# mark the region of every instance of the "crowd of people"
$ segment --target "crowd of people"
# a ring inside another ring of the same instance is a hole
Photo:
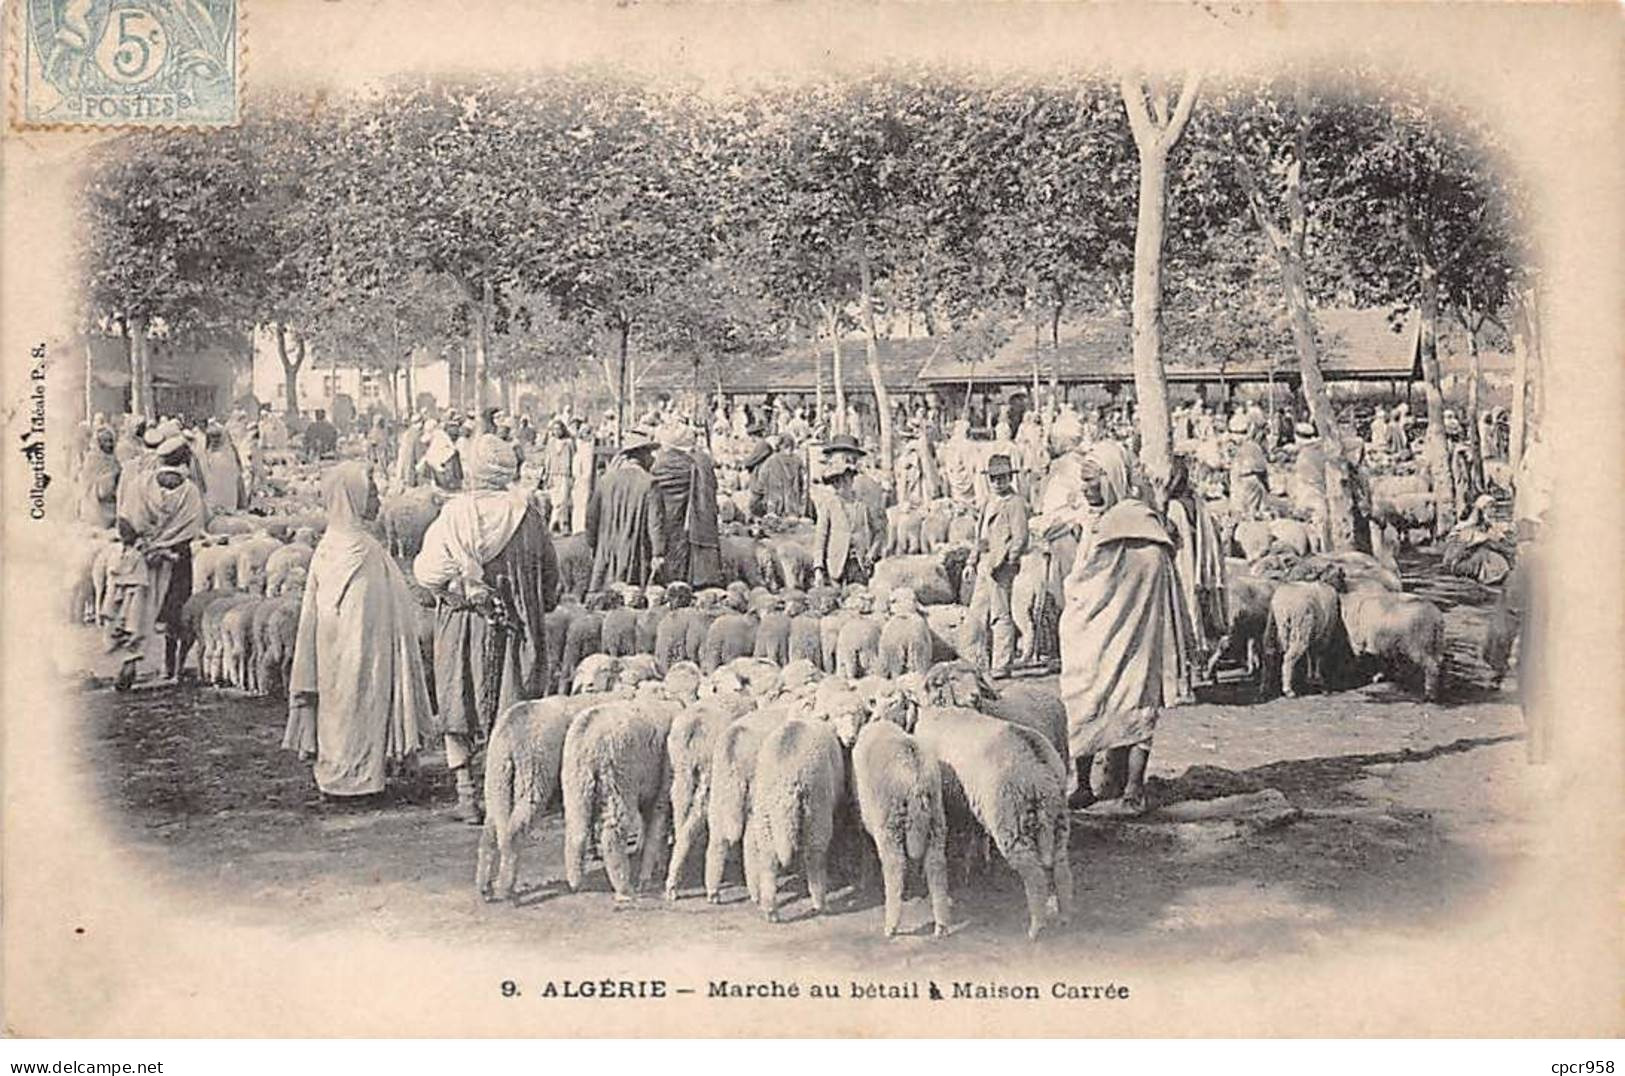
[[[1057,399],[1029,408],[1002,403],[980,415],[986,436],[973,438],[971,416],[948,417],[933,400],[910,399],[894,413],[892,463],[883,465],[874,413],[850,407],[819,416],[778,400],[758,407],[718,400],[709,412],[689,413],[665,399],[623,426],[611,411],[596,422],[565,409],[542,421],[500,410],[369,417],[347,438],[320,411],[292,423],[270,411],[200,423],[91,420],[76,474],[83,522],[116,531],[121,546],[99,614],[123,686],[144,666],[176,678],[178,617],[192,590],[191,552],[213,517],[254,511],[271,459],[297,458],[320,471],[326,529],[307,568],[291,675],[286,745],[313,758],[318,787],[335,798],[380,792],[390,770],[440,730],[464,820],[480,819],[476,775],[481,744],[506,705],[550,691],[545,619],[560,589],[555,537],[582,534],[591,555],[589,590],[683,583],[697,590],[725,582],[720,530],[726,521],[808,527],[816,586],[866,584],[887,549],[888,511],[952,501],[974,520],[967,614],[988,624],[990,676],[1009,677],[1019,666],[1011,592],[1026,553],[1043,551],[1048,606],[1059,621],[1049,651],[1027,655],[1058,672],[1077,780],[1071,806],[1109,814],[1143,811],[1145,771],[1160,714],[1195,697],[1226,628],[1226,527],[1287,507],[1326,525],[1326,459],[1312,425],[1254,402],[1236,404],[1226,416],[1199,398],[1173,410],[1174,467],[1166,477],[1143,473],[1133,403],[1083,411]],[[442,502],[413,562],[398,565],[376,536],[381,498],[428,486]],[[1413,420],[1402,404],[1353,423],[1341,458],[1385,469],[1412,458]],[[413,583],[434,598],[432,662],[420,655]],[[1454,532],[1490,533],[1489,502],[1471,485],[1471,506]],[[1481,417],[1482,444],[1505,446],[1497,413]],[[1453,451],[1463,431],[1444,416]]]

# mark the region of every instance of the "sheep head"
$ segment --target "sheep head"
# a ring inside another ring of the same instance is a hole
[[[798,658],[785,665],[780,673],[780,692],[787,693],[798,691],[808,685],[817,683],[822,677],[820,670],[807,658]]]
[[[606,611],[621,607],[621,596],[613,590],[605,590],[587,595],[586,606],[589,611]]]
[[[855,742],[860,729],[869,719],[869,708],[858,693],[835,681],[826,681],[821,683],[814,699],[814,712],[818,718],[830,724],[838,740],[843,747],[850,748]]]
[[[572,684],[572,693],[576,694],[608,692],[616,684],[619,660],[604,654],[592,654],[583,658],[577,665]]]
[[[620,658],[617,674],[617,682],[622,685],[631,686],[638,686],[647,681],[661,679],[653,656],[648,654],[636,654]]]
[[[779,692],[782,681],[782,674],[778,666],[767,660],[751,657],[741,657],[730,662],[726,668],[741,680],[750,694],[759,699],[771,697]]]
[[[919,606],[914,590],[909,587],[898,587],[893,590],[889,597],[889,608],[892,616],[900,616],[919,615]]]
[[[657,608],[664,604],[666,597],[666,588],[658,584],[651,584],[644,589],[643,594],[644,607],[651,608]]]
[[[711,696],[743,693],[746,689],[746,683],[735,671],[727,666],[723,666],[701,680],[698,686],[698,696],[702,698]]]
[[[681,581],[676,581],[671,583],[665,588],[664,597],[666,604],[673,609],[688,607],[693,603],[694,594],[692,588],[688,583]]]
[[[697,698],[703,676],[697,664],[689,661],[680,661],[672,665],[668,670],[663,682],[667,695],[676,701],[691,701]]]
[[[923,688],[923,701],[928,705],[955,706],[980,710],[988,702],[999,697],[983,673],[969,662],[960,660],[938,663],[925,674]]]

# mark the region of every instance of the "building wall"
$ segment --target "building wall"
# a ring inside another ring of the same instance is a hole
[[[319,408],[332,413],[334,397],[347,394],[361,413],[378,403],[396,412],[410,405],[405,399],[405,376],[400,376],[392,389],[388,375],[364,373],[351,363],[347,365],[341,360],[335,368],[330,359],[309,348],[304,364],[296,376],[300,408],[307,413]],[[252,383],[254,395],[277,411],[285,409],[284,373],[273,333],[263,331],[256,334]],[[412,374],[414,395],[430,392],[441,409],[450,403],[450,371],[447,361],[439,357],[426,361],[421,354]]]

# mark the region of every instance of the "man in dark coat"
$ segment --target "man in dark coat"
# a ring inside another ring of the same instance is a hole
[[[627,438],[600,479],[588,502],[585,523],[588,547],[593,550],[593,565],[589,589],[597,592],[618,581],[642,587],[655,578],[663,566],[666,551],[663,500],[649,473],[656,445],[640,431],[629,431]]]
[[[795,453],[793,440],[785,434],[776,450],[767,442],[760,443],[745,462],[745,468],[751,472],[750,490],[752,515],[759,516],[771,514],[782,517],[792,517],[804,514],[806,495],[804,481],[805,473],[800,459]]]
[[[653,460],[650,475],[662,499],[665,560],[664,582],[685,581],[697,589],[721,584],[721,567],[715,468],[709,456],[696,445],[692,426],[672,425],[662,431],[660,450]]]
[[[324,458],[331,458],[336,454],[338,433],[334,425],[326,420],[326,411],[317,408],[314,420],[307,426],[303,434],[303,445],[307,459],[312,461]]]

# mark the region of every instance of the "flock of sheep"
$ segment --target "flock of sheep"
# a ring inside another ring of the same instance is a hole
[[[572,891],[581,888],[588,847],[595,847],[618,901],[629,900],[663,874],[665,897],[675,902],[702,846],[705,897],[717,903],[730,861],[739,852],[747,894],[769,921],[777,920],[782,873],[799,864],[815,914],[827,908],[831,852],[852,885],[867,885],[877,858],[885,899],[884,933],[898,933],[908,865],[922,866],[937,934],[947,933],[951,920],[949,849],[962,879],[992,845],[1023,880],[1031,938],[1052,918],[1064,924],[1072,907],[1066,762],[1054,738],[1065,734],[1040,708],[997,694],[974,666],[957,660],[895,677],[823,674],[805,657],[782,666],[754,656],[735,658],[706,675],[694,661],[677,661],[661,676],[654,655],[590,655],[575,668],[573,692],[515,704],[499,717],[488,743],[485,776],[486,821],[477,856],[476,887],[488,899],[516,896],[520,846],[534,821],[560,800],[564,818],[563,873]]]
[[[897,932],[907,864],[922,865],[938,933],[950,924],[949,848],[962,870],[995,847],[1025,884],[1031,936],[1070,910],[1065,713],[1054,690],[1017,679],[996,693],[986,681],[987,625],[969,614],[970,582],[963,572],[976,523],[968,508],[942,501],[888,511],[885,550],[867,586],[813,586],[810,528],[772,521],[751,526],[724,520],[721,550],[726,586],[695,590],[681,583],[587,591],[592,556],[580,534],[556,540],[560,577],[557,607],[545,617],[552,693],[503,712],[490,735],[485,774],[486,821],[478,852],[477,886],[487,898],[516,894],[519,840],[540,814],[563,803],[565,879],[578,889],[589,849],[595,847],[618,899],[628,899],[662,872],[667,899],[675,899],[702,846],[704,892],[715,901],[734,850],[741,852],[747,892],[770,919],[776,915],[780,873],[799,861],[815,912],[827,903],[829,854],[853,883],[866,884],[877,858],[885,894],[885,932]],[[1443,620],[1437,606],[1402,591],[1397,574],[1368,555],[1323,553],[1302,521],[1280,518],[1227,525],[1229,631],[1211,660],[1243,656],[1265,690],[1325,682],[1328,663],[1353,661],[1414,668],[1427,698],[1437,698],[1443,670]],[[182,616],[181,661],[195,646],[200,680],[266,695],[286,690],[304,579],[322,521],[299,508],[314,495],[316,476],[293,468],[278,516],[217,516],[193,552],[193,594]],[[1054,655],[1056,609],[1047,595],[1048,553],[1037,547],[1023,558],[1013,594],[1021,657]],[[440,494],[419,489],[385,497],[379,525],[391,553],[409,563],[440,506]],[[76,603],[98,602],[108,538],[89,541],[72,566]],[[420,643],[432,658],[433,600],[421,590]]]

